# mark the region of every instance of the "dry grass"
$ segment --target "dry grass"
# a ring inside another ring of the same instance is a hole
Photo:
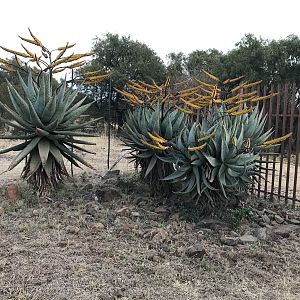
[[[192,211],[182,210],[168,203],[169,199],[162,199],[152,196],[148,187],[136,181],[132,181],[127,172],[133,171],[133,166],[123,159],[118,166],[124,174],[120,181],[114,178],[102,182],[99,174],[106,171],[107,141],[105,137],[97,138],[97,146],[91,147],[98,155],[85,157],[97,168],[97,172],[86,170],[76,170],[74,182],[69,183],[52,197],[52,202],[44,204],[38,202],[34,195],[26,185],[21,185],[22,199],[15,203],[9,203],[4,197],[4,186],[12,180],[17,182],[22,166],[11,172],[1,175],[0,192],[0,206],[4,207],[5,213],[0,218],[0,299],[73,300],[101,299],[105,300],[122,299],[160,299],[255,300],[300,300],[300,242],[299,235],[293,235],[288,238],[233,247],[225,246],[220,243],[220,236],[232,234],[227,226],[212,231],[199,229],[196,222],[187,221],[186,216]],[[205,246],[207,253],[203,259],[189,258],[178,250],[199,243]],[[113,139],[111,161],[115,161],[122,155],[120,141]],[[112,201],[102,202],[99,193],[105,186],[115,191]],[[165,239],[153,239],[144,234],[154,229],[164,230],[167,234]],[[131,211],[139,212],[139,216],[117,216],[116,211],[124,206],[129,206]],[[154,208],[161,205],[170,206],[170,214],[163,218],[154,212]],[[0,156],[1,172],[7,168],[11,154]],[[239,230],[241,234],[251,231],[252,225],[245,223]],[[97,231],[93,229],[94,224],[100,222],[105,225],[105,229]],[[300,211],[296,210],[292,213],[300,215]]]

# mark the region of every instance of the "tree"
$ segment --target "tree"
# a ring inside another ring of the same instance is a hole
[[[97,37],[93,45],[94,57],[87,66],[81,72],[97,70],[101,70],[112,73],[111,78],[98,85],[87,85],[80,91],[97,100],[98,106],[103,109],[102,114],[107,117],[106,107],[109,97],[111,97],[112,110],[114,111],[114,118],[117,124],[122,122],[122,112],[125,108],[122,102],[122,96],[113,88],[122,89],[126,89],[126,84],[128,80],[137,81],[143,81],[151,83],[153,79],[156,83],[162,83],[165,79],[165,68],[162,60],[158,57],[154,51],[144,44],[133,40],[129,37],[108,33],[102,38]]]
[[[186,59],[185,55],[181,52],[177,53],[172,52],[167,55],[168,62],[167,63],[167,75],[173,80],[171,81],[177,82],[182,80],[186,78],[188,75],[186,68]]]
[[[187,56],[186,65],[186,67],[190,76],[198,77],[201,76],[201,70],[203,69],[218,76],[219,76],[223,75],[224,71],[224,66],[222,65],[223,53],[219,51],[216,49],[209,49],[205,51],[203,50],[198,50],[194,51]]]

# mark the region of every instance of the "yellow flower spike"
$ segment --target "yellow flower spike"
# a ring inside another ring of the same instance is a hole
[[[175,104],[175,108],[176,108],[181,111],[187,114],[193,114],[193,111],[185,109],[182,108],[176,105]]]
[[[0,46],[0,48],[1,48],[5,51],[13,54],[19,56],[26,58],[28,58],[31,56],[26,53],[24,53],[12,50],[2,46]]]
[[[83,74],[87,76],[91,75],[95,75],[101,72],[103,72],[103,70],[98,70],[94,71],[91,71],[83,73]]]
[[[242,83],[244,84],[241,84],[237,86],[230,91],[234,92],[237,91],[243,88],[245,88],[243,87],[247,84],[246,83]]]
[[[281,137],[277,138],[264,142],[261,146],[261,147],[265,147],[281,142],[287,139],[292,136],[293,133],[291,132]]]
[[[150,91],[149,91],[143,88],[141,88],[128,84],[128,88],[129,87],[135,91],[145,94],[148,94],[152,92]]]
[[[141,85],[131,80],[128,80],[129,83],[134,86],[139,88],[143,89],[145,88]]]
[[[68,43],[67,49],[69,49],[75,46],[76,44],[75,42],[74,44],[70,44],[70,46]],[[65,49],[66,46],[62,46],[64,47],[58,47],[57,50],[60,51],[64,49]]]
[[[252,104],[253,103],[263,100],[271,98],[277,95],[278,95],[278,93],[274,93],[272,94],[260,97],[256,97],[251,100]]]
[[[240,80],[241,79],[245,77],[246,76],[241,76],[236,78],[230,79],[228,79],[222,82],[224,83],[222,84],[233,83]]]
[[[157,85],[153,85],[145,83],[146,82],[139,81],[141,85],[144,85],[142,86],[147,87],[154,90],[160,90],[160,89]]]
[[[201,85],[198,85],[198,86],[186,89],[180,91],[179,94],[183,94],[191,92],[197,92],[201,87]]]
[[[198,151],[203,149],[207,144],[208,143],[204,143],[203,145],[192,147],[188,147],[188,151]]]
[[[0,69],[2,69],[9,72],[16,72],[16,70],[8,66],[2,65],[0,65]]]
[[[202,142],[207,140],[211,138],[215,135],[215,131],[211,133],[198,139],[198,142]]]
[[[26,42],[33,44],[33,45],[40,46],[35,40],[31,40],[20,36],[18,36],[19,38]]]
[[[30,51],[22,44],[21,45],[26,52],[30,57],[35,58],[35,54]]]
[[[202,68],[202,72],[204,72],[207,76],[216,81],[220,81],[221,80],[217,77],[208,72],[203,69]]]
[[[33,34],[30,29],[29,27],[28,29],[31,36],[38,46],[43,47],[43,45],[41,41],[34,35]]]
[[[67,50],[68,48],[68,41],[66,45],[66,46],[60,50],[60,51],[56,57],[53,61],[54,62],[61,58]]]
[[[244,85],[244,88],[249,88],[257,85],[263,82],[262,81],[262,80],[259,81],[247,84]]]
[[[59,73],[67,69],[65,68],[67,67],[60,67],[55,69],[52,71],[55,75],[55,73]]]
[[[151,144],[143,140],[141,140],[142,143],[148,147],[152,149],[158,150],[162,151],[160,150],[166,150],[170,147],[159,145],[161,146]]]
[[[194,80],[201,84],[202,85],[203,85],[210,88],[214,88],[214,85],[204,82],[196,78],[194,78]]]
[[[189,106],[195,109],[199,109],[200,107],[197,105],[189,101],[187,101],[182,98],[180,98],[180,100]]]
[[[155,142],[160,143],[164,143],[168,141],[164,138],[154,133],[152,135],[149,131],[148,133],[149,137]]]
[[[250,107],[250,108],[238,111],[232,112],[230,112],[230,115],[236,116],[244,114],[249,113],[255,109],[255,107]]]
[[[102,81],[102,80],[111,76],[111,73],[108,74],[100,75],[87,77],[88,80],[93,81]]]
[[[173,84],[175,86],[179,86],[185,84],[189,82],[189,79]]]
[[[77,62],[73,64],[72,63],[69,67],[68,65],[68,68],[72,69],[80,67],[86,64],[86,61],[79,61],[81,62]]]

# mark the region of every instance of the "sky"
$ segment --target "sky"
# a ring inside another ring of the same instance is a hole
[[[213,47],[226,53],[247,33],[252,33],[265,39],[277,39],[284,38],[290,34],[300,35],[299,17],[300,7],[300,0],[287,0],[283,1],[273,0],[228,0],[224,1],[218,0],[203,1],[199,0],[152,0],[148,1],[136,0],[87,0],[83,1],[75,0],[50,0],[46,1],[36,0],[6,0],[1,2],[0,33],[0,45],[17,50],[22,50],[18,35],[29,37],[27,27],[49,48],[56,48],[63,45],[67,42],[76,43],[75,52],[78,53],[90,51],[94,40],[97,36],[101,37],[108,32],[126,36],[130,35],[132,39],[145,43],[157,53],[164,61],[169,52],[182,52],[187,54],[195,50],[205,50]],[[5,58],[6,54],[1,50],[0,57]]]

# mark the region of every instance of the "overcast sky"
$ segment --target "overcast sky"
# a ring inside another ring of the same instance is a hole
[[[207,1],[195,0],[151,0],[147,1],[137,0],[88,0],[82,1],[72,0],[27,0],[6,0],[1,2],[0,33],[0,45],[15,49],[20,49],[18,35],[28,36],[27,26],[50,48],[64,45],[67,41],[77,43],[76,52],[87,51],[91,49],[93,37],[100,36],[108,32],[129,35],[134,39],[145,43],[150,47],[163,59],[168,53],[181,51],[187,54],[197,49],[216,48],[225,52],[232,48],[247,33],[253,33],[257,36],[268,39],[277,39],[284,38],[291,33],[300,36],[300,0],[287,0],[283,1],[273,0],[225,0],[211,0]],[[0,57],[6,56],[1,50]]]

